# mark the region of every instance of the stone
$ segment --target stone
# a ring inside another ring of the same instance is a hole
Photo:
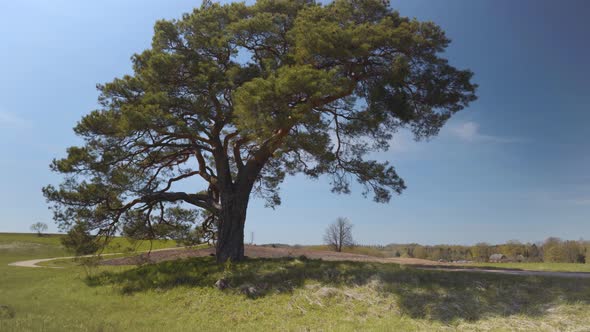
[[[224,279],[220,279],[215,283],[215,287],[219,289],[219,290],[223,290],[229,287],[229,283]]]
[[[249,285],[245,285],[241,287],[241,293],[242,293],[251,298],[257,297],[259,293],[258,289],[256,287]]]

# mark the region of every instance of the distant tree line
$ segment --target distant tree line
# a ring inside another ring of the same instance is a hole
[[[501,254],[505,256],[507,261],[540,262],[583,263],[590,262],[590,241],[578,240],[565,240],[555,237],[550,237],[543,242],[535,243],[523,243],[513,240],[503,244],[493,245],[486,243],[478,243],[472,246],[454,245],[443,245],[425,246],[417,244],[391,244],[384,246],[377,246],[378,249],[384,253],[384,256],[395,257],[405,257],[426,259],[433,260],[456,261],[465,260],[472,261],[485,262],[489,261],[490,256],[494,254]]]

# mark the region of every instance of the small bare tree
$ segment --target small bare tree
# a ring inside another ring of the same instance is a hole
[[[39,236],[42,236],[42,233],[46,231],[48,228],[47,224],[40,222],[39,222],[32,224],[30,227],[31,231],[37,232],[38,237]]]
[[[324,243],[334,248],[337,252],[341,252],[343,247],[350,246],[354,244],[352,236],[352,229],[353,225],[348,219],[343,217],[339,217],[336,221],[327,228],[324,237]]]

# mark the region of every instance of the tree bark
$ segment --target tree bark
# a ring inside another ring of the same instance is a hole
[[[240,261],[244,259],[244,228],[250,191],[246,193],[228,193],[222,195],[221,210],[218,228],[218,234],[216,248],[216,254],[217,262],[222,263],[228,260],[235,261]]]

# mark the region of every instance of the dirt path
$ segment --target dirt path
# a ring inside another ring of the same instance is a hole
[[[564,272],[503,269],[491,269],[475,267],[468,267],[415,258],[381,258],[357,254],[301,249],[286,247],[275,248],[262,246],[253,246],[247,245],[245,249],[245,256],[255,258],[268,258],[297,257],[304,256],[310,259],[321,259],[331,261],[353,261],[387,263],[392,263],[406,265],[425,270],[455,272],[484,273],[492,273],[506,275],[573,278],[590,278],[590,272]],[[145,251],[141,255],[110,259],[102,263],[106,265],[133,265],[147,259],[152,262],[159,262],[194,257],[201,257],[214,255],[214,248],[194,249],[184,248],[169,248],[153,250],[147,255]],[[71,259],[76,257],[54,257],[56,258],[36,259],[11,263],[8,265],[33,268],[60,268],[41,266],[37,263],[63,259]],[[103,256],[116,255],[120,253],[101,255]]]
[[[37,259],[21,261],[14,262],[7,265],[12,266],[33,268],[61,268],[63,267],[51,266],[40,266],[36,264],[49,261],[59,260],[79,258],[88,257],[92,257],[95,255],[86,255],[84,256],[69,256],[49,258],[41,259]],[[180,248],[165,248],[163,249],[156,249],[151,251],[152,253],[154,252],[170,250],[176,250]],[[105,254],[101,254],[100,256],[105,256],[120,255],[125,253],[109,253]],[[140,253],[145,253],[149,251],[147,251],[137,252]]]
[[[431,266],[415,266],[418,268],[428,270],[454,272],[490,273],[506,275],[531,276],[550,277],[573,278],[590,278],[590,272],[568,272],[546,271],[523,270],[503,269],[490,269],[474,267],[461,267],[443,266],[439,267]]]
[[[58,257],[54,258],[38,259],[14,262],[7,265],[12,266],[24,267],[33,268],[61,268],[59,267],[38,266],[37,264],[43,262],[61,259],[66,259],[75,258],[73,257]]]

